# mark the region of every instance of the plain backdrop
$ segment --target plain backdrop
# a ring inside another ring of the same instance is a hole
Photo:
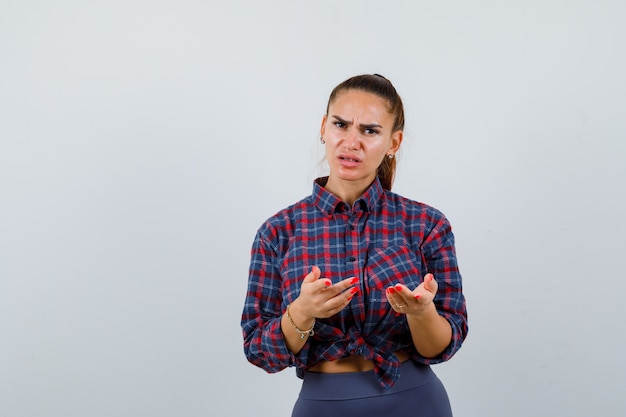
[[[624,254],[626,199],[626,3],[620,0],[428,1],[142,1],[138,0],[68,1],[0,0],[0,415],[4,417],[50,417],[289,416],[300,385],[293,369],[270,375],[245,361],[240,326],[250,249],[256,230],[267,217],[310,193],[313,178],[324,174],[318,131],[330,89],[352,75],[377,72],[392,80],[405,101],[407,124],[394,191],[442,210],[452,222],[468,304],[470,331],[466,344],[450,362],[433,367],[448,389],[455,416],[625,416]]]

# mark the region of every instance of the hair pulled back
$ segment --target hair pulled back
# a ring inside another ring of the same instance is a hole
[[[330,106],[340,93],[350,90],[358,90],[374,94],[384,100],[387,104],[387,111],[394,116],[394,123],[392,127],[392,133],[404,129],[404,125],[405,121],[403,104],[400,96],[390,81],[381,75],[377,74],[365,74],[355,76],[348,79],[336,86],[332,91],[329,97],[326,111],[327,115]],[[381,181],[381,185],[387,190],[391,190],[396,170],[396,158],[384,158],[377,170],[377,175]]]

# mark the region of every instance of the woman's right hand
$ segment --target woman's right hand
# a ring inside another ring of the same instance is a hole
[[[343,280],[333,285],[331,280],[327,278],[321,278],[321,270],[315,265],[309,274],[306,275],[301,285],[300,294],[296,300],[291,304],[290,311],[297,310],[300,315],[305,319],[310,320],[314,318],[328,318],[339,312],[349,304],[355,294],[358,293],[358,288],[354,286],[360,281],[356,277]]]
[[[292,353],[298,353],[302,348],[308,339],[308,333],[302,331],[313,327],[316,318],[329,318],[347,306],[358,291],[354,285],[359,282],[359,278],[348,278],[333,285],[331,280],[327,278],[320,278],[321,272],[319,268],[314,266],[310,273],[306,275],[301,285],[300,294],[289,306],[289,317],[283,313],[281,324],[287,347]],[[292,328],[296,325],[299,332]]]

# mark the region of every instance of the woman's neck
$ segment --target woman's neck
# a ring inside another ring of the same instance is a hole
[[[361,197],[361,196],[371,184],[372,180],[349,181],[333,178],[331,175],[324,187],[325,189],[339,198],[343,201],[352,206],[357,199]]]

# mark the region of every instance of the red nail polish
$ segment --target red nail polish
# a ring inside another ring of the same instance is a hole
[[[350,291],[352,294],[356,294],[354,293],[358,292],[358,288],[353,287],[353,289],[352,287]]]
[[[402,286],[399,284],[398,283],[395,287],[395,290],[400,292],[401,290],[402,292]]]
[[[350,282],[351,284],[355,284],[359,282],[359,278],[355,278],[357,277],[353,278],[352,279]]]
[[[325,284],[327,287],[332,285],[330,281],[325,281]]]
[[[422,295],[418,294],[414,297],[419,300],[421,297],[421,296]]]
[[[390,293],[393,294],[395,291],[396,290],[392,287],[390,287],[386,290]]]

